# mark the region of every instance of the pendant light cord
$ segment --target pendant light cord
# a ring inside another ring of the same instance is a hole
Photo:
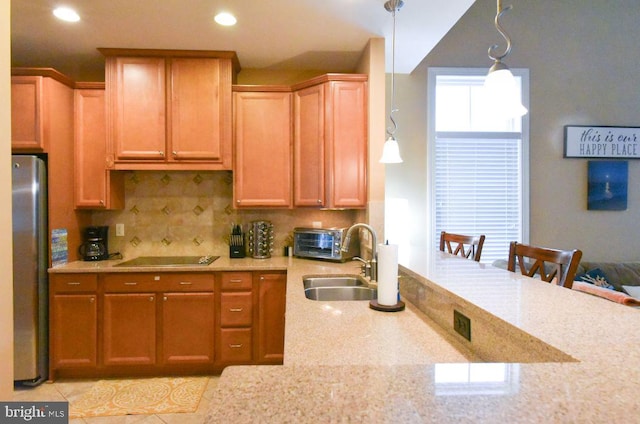
[[[392,124],[393,125],[386,128],[388,136],[393,137],[398,127],[396,122],[393,117],[393,114],[399,110],[395,108],[395,54],[396,20],[395,14],[404,4],[402,0],[390,0],[385,4],[385,8],[392,13],[393,22],[392,33],[392,62],[391,85],[391,108],[389,118]]]

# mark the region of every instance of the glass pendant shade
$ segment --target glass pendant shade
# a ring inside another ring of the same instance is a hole
[[[382,156],[379,161],[381,163],[402,163],[403,161],[401,157],[400,158],[399,146],[397,142],[393,136],[389,136],[389,137],[384,144]]]
[[[489,71],[484,83],[485,93],[489,104],[492,110],[498,115],[505,118],[517,118],[523,116],[528,112],[521,102],[517,84],[513,75],[507,66],[500,61],[496,61]]]

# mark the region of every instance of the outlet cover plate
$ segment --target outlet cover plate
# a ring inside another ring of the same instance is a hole
[[[471,341],[471,322],[469,318],[463,314],[458,311],[454,309],[453,324],[454,330],[459,334],[464,337],[469,341]]]

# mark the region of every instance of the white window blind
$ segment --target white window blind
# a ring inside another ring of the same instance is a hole
[[[479,76],[476,69],[467,74],[448,74],[444,71],[430,77],[435,79],[433,119],[429,122],[435,122],[434,141],[431,145],[432,193],[433,230],[434,242],[438,246],[440,231],[474,235],[484,234],[486,238],[480,261],[490,263],[497,259],[507,259],[509,241],[525,241],[528,234],[528,192],[527,149],[522,128],[529,128],[523,118],[511,120],[495,120],[483,106],[481,96],[485,70]]]

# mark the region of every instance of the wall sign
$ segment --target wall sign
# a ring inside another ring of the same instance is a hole
[[[592,158],[625,159],[640,159],[640,127],[585,126],[565,126],[564,158]]]

